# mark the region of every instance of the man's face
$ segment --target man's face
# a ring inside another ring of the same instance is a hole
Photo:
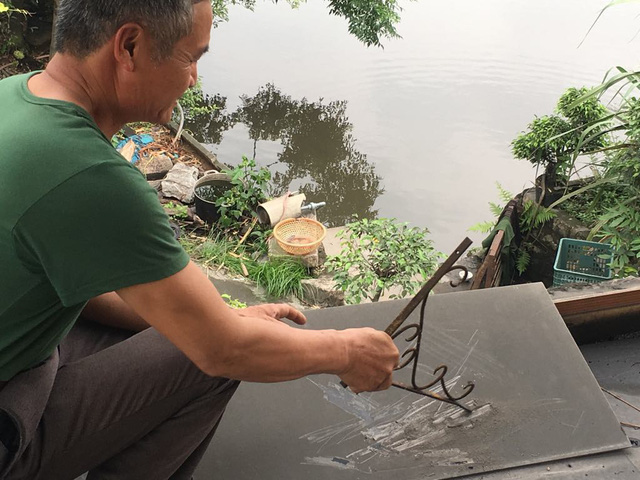
[[[165,123],[169,121],[178,99],[188,88],[196,84],[197,80],[197,62],[200,58],[209,48],[210,34],[212,23],[212,11],[209,1],[203,1],[194,5],[194,24],[191,34],[178,41],[169,57],[158,62],[147,57],[141,68],[142,80],[139,100],[143,100],[141,107],[145,120],[157,123]]]

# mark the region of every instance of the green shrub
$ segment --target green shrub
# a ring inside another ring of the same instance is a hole
[[[341,241],[342,250],[339,255],[328,258],[326,265],[340,289],[344,291],[346,303],[359,303],[366,298],[377,302],[383,293],[393,287],[399,287],[401,291],[400,297],[404,297],[415,293],[436,267],[442,255],[434,249],[432,241],[427,238],[428,230],[409,227],[406,223],[400,224],[393,219],[382,218],[375,220],[362,219],[348,225],[337,234]],[[392,293],[391,298],[399,297]]]
[[[257,216],[255,212],[258,205],[266,200],[266,193],[271,176],[270,171],[262,167],[258,168],[254,160],[243,156],[240,164],[234,168],[222,171],[230,176],[233,187],[229,189],[222,195],[216,199],[215,203],[220,214],[218,225],[228,231],[239,231],[241,226]]]

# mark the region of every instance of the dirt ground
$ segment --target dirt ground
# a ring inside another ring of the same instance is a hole
[[[0,55],[0,79],[18,74],[25,73],[36,70],[40,70],[45,67],[49,57],[48,54],[44,54],[36,55],[35,58],[27,57],[19,61],[10,53],[6,54]]]

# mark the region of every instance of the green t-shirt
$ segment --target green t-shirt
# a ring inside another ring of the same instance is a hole
[[[0,81],[0,380],[6,380],[46,359],[70,329],[88,300],[100,294],[128,286],[166,278],[184,268],[188,262],[188,256],[175,239],[166,214],[158,201],[156,192],[147,183],[143,175],[117,152],[85,110],[71,103],[34,97],[27,88],[28,75],[20,75]]]

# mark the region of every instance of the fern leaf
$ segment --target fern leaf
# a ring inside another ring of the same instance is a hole
[[[493,202],[489,202],[490,210],[493,215],[497,217],[500,215],[503,209],[503,207]]]
[[[556,217],[556,213],[550,209],[544,207],[540,207],[537,212],[534,219],[534,224],[536,227],[541,225]]]
[[[516,268],[521,276],[524,273],[529,265],[530,261],[530,254],[524,249],[520,249],[516,262]]]
[[[487,233],[491,232],[496,224],[496,222],[486,221],[487,222],[482,222],[475,224],[470,227],[469,227],[468,231],[472,231],[482,233]]]
[[[506,190],[505,190],[499,182],[495,182],[499,192],[499,197],[503,202],[508,203],[515,196],[510,192]]]

